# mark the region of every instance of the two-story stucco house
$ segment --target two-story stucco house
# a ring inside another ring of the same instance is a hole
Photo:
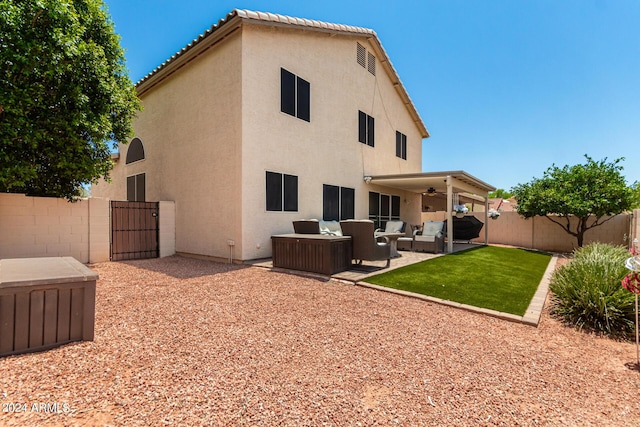
[[[234,245],[235,258],[243,261],[271,256],[270,235],[292,232],[292,220],[303,218],[345,219],[350,218],[399,218],[414,224],[420,223],[421,197],[419,193],[375,185],[362,177],[421,173],[422,141],[430,135],[374,31],[361,28],[236,9],[136,84],[144,109],[134,122],[135,137],[131,144],[120,146],[120,158],[111,174],[112,184],[100,183],[92,188],[92,195],[117,200],[176,201],[176,252],[227,259],[230,244]]]

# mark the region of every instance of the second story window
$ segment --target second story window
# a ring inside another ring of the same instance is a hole
[[[359,110],[359,129],[358,127],[359,142],[366,144],[374,148],[374,131],[375,127],[374,118]]]
[[[402,133],[398,131],[396,131],[396,156],[406,160],[407,158],[407,136]]]
[[[127,151],[126,160],[126,164],[133,163],[145,159],[145,152],[143,144],[141,140],[136,137],[130,143]]]
[[[281,67],[281,111],[305,121],[310,122],[310,83]]]

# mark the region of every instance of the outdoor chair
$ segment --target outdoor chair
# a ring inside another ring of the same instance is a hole
[[[421,234],[414,235],[413,246],[413,250],[421,250],[436,253],[444,252],[444,231],[443,233],[444,222],[440,221],[426,221],[423,225]]]
[[[413,245],[414,237],[417,233],[417,232],[421,230],[421,226],[417,225],[412,225],[406,230],[405,237],[400,237],[397,241],[397,250],[404,250],[413,251]]]
[[[318,220],[313,219],[309,220],[304,219],[298,220],[293,221],[294,232],[297,234],[320,234],[320,224]]]
[[[376,261],[387,260],[386,268],[390,265],[390,247],[389,240],[383,236],[376,238],[374,234],[374,223],[370,220],[348,220],[339,222],[345,236],[351,236],[352,244],[352,258],[356,260],[360,263],[364,260],[369,261]]]
[[[385,227],[384,229],[380,228],[376,229],[375,231],[376,235],[379,233],[404,233],[405,227],[405,222],[403,221],[396,220],[386,221]]]

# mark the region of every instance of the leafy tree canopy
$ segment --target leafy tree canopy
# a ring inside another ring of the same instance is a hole
[[[633,201],[633,191],[626,183],[621,173],[623,168],[619,163],[624,159],[620,158],[608,163],[606,158],[601,161],[595,161],[585,154],[586,163],[561,168],[554,165],[545,171],[542,178],[535,178],[529,183],[516,185],[512,190],[517,201],[517,212],[526,218],[537,216],[544,216],[564,229],[567,233],[576,237],[580,248],[583,244],[584,234],[588,229],[601,225],[610,219],[604,217],[621,213],[631,208]],[[569,219],[570,215],[577,218],[572,227]]]
[[[640,207],[640,182],[636,182],[631,186],[633,193],[633,199],[632,208],[635,209],[639,209]]]
[[[110,154],[112,141],[126,143],[132,132],[131,119],[141,107],[125,66],[124,54],[112,23],[101,0],[0,0],[0,192],[22,192],[33,195],[65,197],[71,200],[81,195],[81,185],[96,181],[101,177],[108,178],[112,165]]]

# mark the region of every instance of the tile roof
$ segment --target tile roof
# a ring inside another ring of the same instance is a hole
[[[208,29],[137,82],[135,86],[139,89],[166,69],[199,45],[206,39],[214,34],[219,32],[227,26],[230,21],[250,21],[273,25],[279,25],[302,28],[338,33],[343,33],[375,39],[376,45],[383,57],[379,59],[387,70],[394,85],[398,87],[405,104],[412,114],[416,123],[425,137],[430,136],[405,88],[401,81],[397,72],[391,63],[388,56],[376,34],[372,29],[341,24],[337,24],[265,12],[235,9]]]

